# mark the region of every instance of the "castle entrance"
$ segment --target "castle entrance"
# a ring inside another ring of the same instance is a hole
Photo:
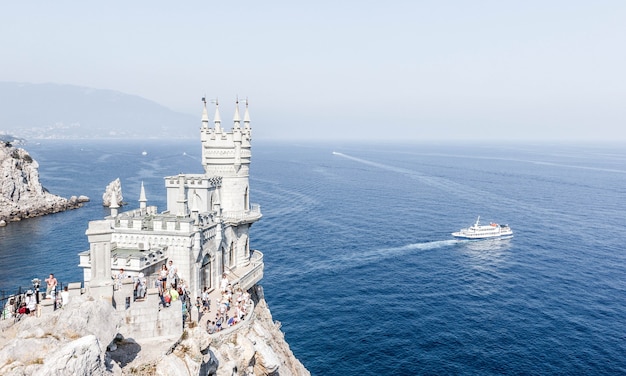
[[[210,290],[212,286],[211,279],[212,272],[211,269],[212,264],[210,258],[208,254],[206,254],[203,259],[201,268],[200,273],[200,288],[204,290],[204,287],[208,287]]]

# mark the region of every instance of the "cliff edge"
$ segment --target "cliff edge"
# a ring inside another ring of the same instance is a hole
[[[17,221],[24,219],[81,207],[88,198],[84,196],[77,197],[73,196],[68,199],[49,193],[40,183],[39,178],[38,163],[24,149],[13,147],[9,142],[0,142],[0,226],[12,221]]]
[[[280,323],[274,322],[268,307],[264,299],[260,298],[256,303],[253,315],[249,321],[232,331],[226,328],[225,333],[214,335],[207,334],[205,328],[199,327],[188,329],[179,343],[165,356],[160,359],[151,367],[144,368],[147,372],[141,375],[180,376],[203,375],[226,376],[236,375],[241,376],[264,375],[275,376],[305,376],[311,374],[293,354],[280,329]],[[129,368],[125,366],[125,370],[131,370],[136,371],[142,367]]]
[[[105,375],[120,376],[124,375],[211,376],[250,376],[254,375],[283,376],[305,376],[311,374],[293,354],[280,329],[280,323],[274,322],[262,294],[262,288],[257,285],[254,310],[249,320],[217,334],[209,335],[204,328],[190,323],[179,339],[159,337],[137,342],[131,338],[127,339],[118,334],[124,323],[123,315],[114,310],[110,302],[85,295],[72,297],[68,305],[51,313],[39,317],[24,315],[17,322],[11,315],[0,322],[0,374],[9,376],[40,375]]]

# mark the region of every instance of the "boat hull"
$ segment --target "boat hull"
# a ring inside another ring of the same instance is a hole
[[[509,238],[513,236],[513,233],[511,229],[508,225],[499,225],[496,223],[492,223],[488,225],[480,226],[480,215],[473,226],[465,228],[451,234],[454,238],[473,240],[504,238]]]
[[[467,235],[456,232],[451,234],[453,235],[452,236],[458,239],[473,240],[495,239],[505,239],[512,238],[514,234],[510,233],[509,234],[487,235]]]

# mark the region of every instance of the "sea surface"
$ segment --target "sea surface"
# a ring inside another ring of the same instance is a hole
[[[520,144],[323,144],[254,142],[251,172],[251,201],[260,205],[264,217],[251,227],[251,247],[265,253],[265,275],[261,282],[274,319],[281,322],[285,337],[296,357],[315,375],[429,375],[574,374],[615,375],[626,373],[626,145]],[[42,141],[24,146],[40,164],[40,182],[53,193],[65,196],[85,194],[93,200],[83,208],[0,227],[0,290],[9,291],[53,272],[62,283],[82,280],[77,254],[89,248],[85,232],[89,220],[101,219],[108,212],[100,205],[104,187],[119,176],[128,210],[138,207],[140,184],[144,182],[149,203],[165,210],[164,176],[202,172],[199,140],[179,141]],[[472,225],[480,214],[482,222],[508,223],[514,231],[513,239],[490,241],[457,241],[449,233]]]

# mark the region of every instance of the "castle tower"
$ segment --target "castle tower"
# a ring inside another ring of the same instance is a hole
[[[97,297],[111,298],[113,293],[111,266],[111,241],[113,230],[109,221],[104,220],[98,221],[91,221],[88,228],[85,233],[88,237],[90,245],[90,255],[91,268],[89,272],[90,276],[89,291],[92,296]],[[116,204],[116,200],[111,202]]]
[[[216,103],[215,122],[215,129],[202,129],[202,162],[206,176],[218,176],[222,178],[220,191],[221,209],[225,212],[239,212],[249,210],[249,169],[251,158],[251,137],[248,110],[246,105],[246,116],[244,120],[245,127],[243,132],[240,126],[240,116],[237,102],[234,118],[233,132],[224,133],[220,124],[219,108]]]

